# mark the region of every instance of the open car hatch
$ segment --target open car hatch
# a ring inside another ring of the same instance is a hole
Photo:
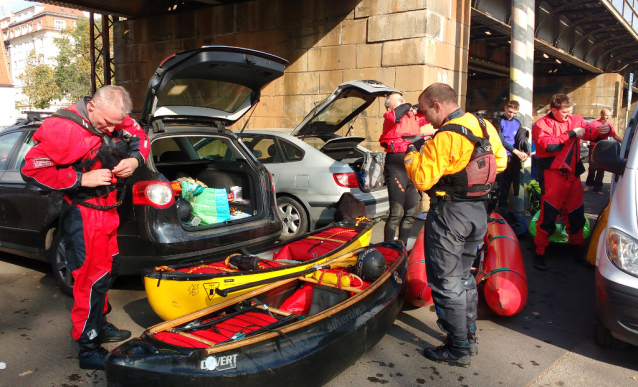
[[[392,93],[400,93],[399,91],[380,82],[372,80],[361,80],[342,83],[330,96],[316,106],[290,134],[294,136],[320,135],[333,134],[363,111],[374,102],[376,98],[388,95]]]
[[[260,99],[260,90],[267,84],[283,75],[284,70],[288,62],[282,58],[262,52],[241,48],[221,46],[210,46],[178,53],[165,59],[158,67],[148,86],[142,112],[142,123],[147,127],[155,118],[176,119],[180,118],[214,120],[228,126],[240,119]]]

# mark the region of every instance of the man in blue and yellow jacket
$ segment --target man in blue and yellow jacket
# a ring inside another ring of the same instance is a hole
[[[408,147],[404,162],[408,175],[418,190],[429,192],[431,205],[425,225],[425,250],[427,279],[435,302],[439,328],[449,336],[446,342],[437,348],[426,349],[424,355],[433,361],[462,366],[470,366],[470,356],[479,353],[475,339],[478,295],[475,281],[470,272],[477,248],[487,231],[487,217],[485,206],[491,184],[484,185],[481,192],[468,187],[468,181],[475,179],[466,171],[475,150],[475,143],[456,131],[470,133],[470,137],[488,139],[484,147],[491,148],[493,155],[490,174],[492,182],[496,172],[501,172],[506,168],[507,154],[494,127],[461,110],[457,103],[457,95],[449,85],[436,83],[425,89],[419,98],[419,109],[435,129],[439,129],[431,140],[423,142],[416,141]]]

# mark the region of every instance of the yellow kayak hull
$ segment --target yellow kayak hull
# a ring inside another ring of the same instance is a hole
[[[306,243],[310,241],[318,245],[326,241],[335,241],[335,238],[323,238],[316,235],[328,235],[331,229],[344,228],[356,232],[356,236],[349,240],[341,242],[339,247],[313,259],[269,269],[217,273],[197,274],[188,272],[190,267],[194,270],[207,264],[223,262],[219,259],[182,265],[145,269],[142,274],[148,300],[155,313],[164,320],[170,320],[202,309],[241,295],[255,289],[259,286],[244,289],[230,293],[227,297],[223,297],[217,292],[247,284],[296,273],[339,256],[369,245],[373,224],[369,221],[361,221],[349,220],[328,226],[296,239],[276,245],[271,248],[250,254],[262,257],[276,254],[296,242]]]

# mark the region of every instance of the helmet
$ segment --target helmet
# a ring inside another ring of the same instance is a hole
[[[192,211],[193,209],[191,204],[185,199],[181,197],[177,199],[177,211],[179,219],[183,222],[187,222],[191,220],[192,216]]]
[[[356,264],[356,274],[363,280],[367,282],[372,282],[378,279],[386,270],[386,262],[382,253],[378,250],[374,248],[369,248],[359,254]]]
[[[259,270],[259,263],[260,259],[256,256],[248,256],[239,254],[235,254],[227,257],[226,264],[230,267],[242,271],[255,270]]]

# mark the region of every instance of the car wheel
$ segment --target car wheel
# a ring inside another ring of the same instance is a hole
[[[308,231],[308,217],[303,206],[296,200],[286,196],[282,196],[277,199],[279,212],[283,225],[283,230],[279,240],[286,241],[302,235]]]
[[[61,233],[58,231],[48,252],[50,261],[53,269],[53,274],[56,281],[62,292],[70,296],[73,296],[73,288],[74,280],[71,272],[67,265],[65,244],[61,237]]]
[[[628,348],[629,344],[615,338],[612,334],[610,330],[606,328],[602,322],[597,318],[595,329],[595,339],[597,344],[603,347],[613,349],[620,350]]]
[[[74,279],[70,269],[68,268],[66,256],[66,247],[61,237],[61,233],[57,232],[54,238],[48,253],[48,258],[52,265],[53,273],[55,280],[62,292],[69,296],[73,296]],[[109,282],[109,289],[112,288],[117,278],[112,276]]]

